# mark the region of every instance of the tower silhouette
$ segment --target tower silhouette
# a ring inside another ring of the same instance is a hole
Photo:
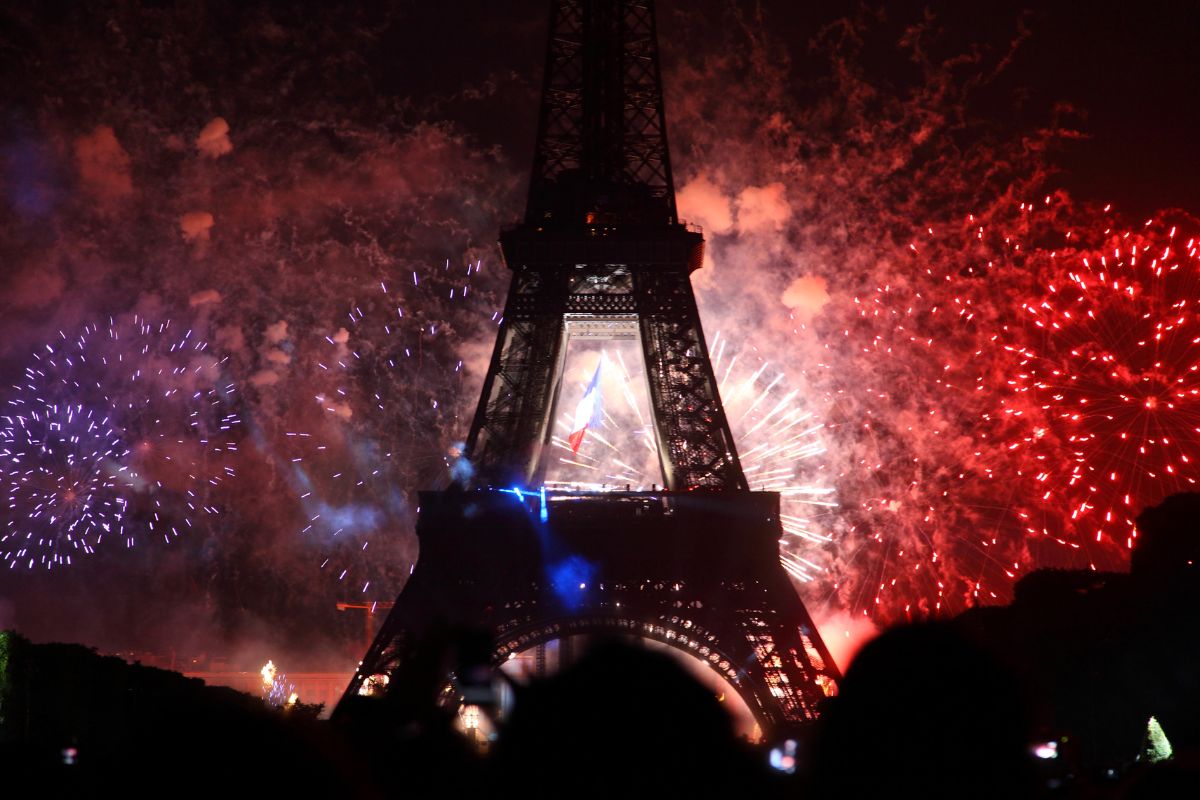
[[[695,656],[730,682],[768,733],[814,720],[821,699],[836,690],[837,668],[779,562],[779,495],[749,491],[720,398],[689,277],[702,263],[703,237],[678,219],[667,142],[653,3],[622,0],[559,0],[553,3],[537,141],[524,221],[501,234],[500,245],[513,280],[466,450],[473,477],[446,491],[421,492],[417,532],[421,552],[413,572],[343,697],[393,692],[414,647],[435,628],[449,626],[487,631],[494,666],[522,651],[579,634],[613,633],[656,640]],[[636,339],[641,345],[663,483],[662,491],[547,491],[543,482],[568,340],[577,335]]]

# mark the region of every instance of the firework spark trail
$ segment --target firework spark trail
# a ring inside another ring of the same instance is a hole
[[[1062,237],[1065,247],[1037,255],[1037,281],[1020,306],[1019,319],[1004,329],[999,342],[1011,364],[1007,388],[1012,396],[1006,413],[1019,424],[1009,446],[1026,454],[1032,480],[1029,534],[1086,551],[1134,547],[1136,512],[1176,491],[1195,490],[1200,452],[1200,338],[1194,301],[1200,285],[1196,240],[1179,236],[1178,226],[1152,219],[1138,229],[1119,231],[1109,219],[1101,224],[1106,233],[1087,241],[1089,229],[1068,231]]]
[[[264,703],[273,708],[278,708],[293,705],[299,701],[299,696],[296,691],[295,686],[288,678],[286,673],[281,672],[271,659],[260,670],[262,681],[261,693]]]
[[[823,574],[826,554],[814,552],[814,545],[825,546],[831,541],[832,512],[840,506],[827,471],[824,425],[818,418],[814,401],[781,370],[774,370],[750,342],[733,342],[728,333],[718,332],[713,338],[714,373],[722,374],[719,391],[737,443],[743,470],[752,489],[780,493],[783,536],[780,542],[781,565],[799,582],[808,582]],[[729,354],[722,373],[722,360]]]
[[[790,385],[784,372],[772,370],[746,343],[732,343],[728,335],[716,334],[712,344],[714,374],[724,366],[724,375],[719,390],[734,432],[745,475],[754,489],[780,493],[784,513],[780,563],[799,581],[810,581],[823,572],[820,562],[829,560],[826,555],[809,552],[815,545],[828,546],[830,515],[838,507],[835,490],[823,475],[824,427],[808,404],[801,389]],[[594,372],[597,358],[619,365],[619,370],[608,369],[601,372],[605,402],[600,429],[590,429],[579,452],[571,457],[559,457],[546,485],[561,489],[596,490],[632,488],[643,490],[662,483],[653,429],[644,422],[649,408],[647,392],[627,366],[621,347],[614,348],[615,358],[593,344],[580,347],[574,357],[568,356],[567,369],[575,378],[567,381],[571,391],[582,392],[587,376]],[[563,409],[555,423],[557,433],[551,443],[558,449],[571,450],[564,435],[571,430],[573,416]],[[630,454],[640,451],[640,442],[646,450],[641,464],[631,463]],[[559,408],[569,409],[572,403],[560,399]]]
[[[296,429],[288,431],[283,449],[292,468],[292,480],[307,517],[301,533],[320,552],[321,568],[363,593],[397,566],[395,547],[404,537],[396,531],[412,530],[414,505],[409,492],[445,480],[446,455],[453,443],[444,437],[457,427],[458,410],[465,402],[464,330],[494,331],[501,317],[470,284],[483,266],[478,260],[461,266],[447,261],[432,268],[406,270],[402,281],[376,280],[362,300],[350,302],[341,328],[321,336],[313,360],[316,416],[304,412]],[[390,534],[382,549],[369,547],[376,534]]]
[[[942,235],[927,227],[924,240],[908,244],[909,261],[892,282],[828,308],[826,318],[844,329],[823,328],[827,363],[853,375],[870,375],[872,379],[853,389],[837,388],[833,395],[845,418],[830,446],[857,454],[857,462],[838,484],[847,507],[832,575],[847,607],[868,609],[882,617],[939,612],[1001,597],[1035,559],[1026,531],[1028,512],[1021,500],[1021,482],[1031,471],[1023,449],[1013,445],[1011,403],[1005,398],[1011,372],[998,333],[1020,319],[1020,304],[1032,276],[1019,234],[1027,233],[1025,203],[1018,209],[1019,230],[997,238],[997,247],[982,254],[963,241],[984,238],[977,219]]]
[[[844,604],[886,617],[948,610],[1008,595],[1012,583],[1034,565],[1117,568],[1136,538],[1133,517],[1171,492],[1195,487],[1200,358],[1193,305],[1197,285],[1196,242],[1162,219],[1125,231],[1109,213],[1048,195],[1039,207],[1024,202],[986,226],[969,216],[964,225],[912,243],[903,279],[828,308],[823,333],[827,362],[850,374],[875,377],[852,391],[830,380],[832,399],[844,418],[831,435],[830,448],[858,454],[857,464],[836,483],[846,508],[831,572]]]
[[[66,566],[112,541],[130,549],[143,539],[163,538],[167,543],[195,525],[195,515],[218,513],[209,499],[212,490],[236,474],[225,458],[236,452],[240,417],[233,405],[233,386],[221,382],[221,362],[210,354],[208,343],[168,321],[154,323],[136,315],[130,320],[110,320],[107,326],[89,325],[73,338],[60,331],[58,339],[35,350],[21,381],[13,386],[0,417],[0,469],[6,497],[0,547],[10,568]]]

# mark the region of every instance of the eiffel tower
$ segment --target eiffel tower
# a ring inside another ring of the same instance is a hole
[[[475,472],[468,485],[420,493],[418,563],[343,697],[392,692],[415,648],[432,630],[452,627],[487,631],[493,666],[535,647],[542,660],[546,643],[579,635],[612,634],[658,641],[700,659],[738,691],[766,734],[779,734],[815,719],[821,700],[836,689],[836,666],[779,562],[779,494],[749,491],[719,394],[689,277],[702,263],[703,237],[678,219],[667,142],[653,4],[648,0],[557,0],[552,7],[537,143],[524,222],[501,233],[500,245],[512,279],[502,322],[467,444],[466,457]],[[643,356],[664,488],[650,491],[552,491],[543,484],[568,340],[595,335],[638,340]]]

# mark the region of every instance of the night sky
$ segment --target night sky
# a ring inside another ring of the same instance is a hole
[[[354,659],[361,620],[333,609],[337,600],[392,599],[414,560],[415,490],[445,481],[444,453],[466,434],[507,285],[495,240],[499,227],[520,218],[536,123],[547,4],[522,2],[320,4],[247,2],[31,4],[0,6],[0,395],[15,397],[37,348],[76,337],[83,326],[167,321],[207,342],[212,361],[155,351],[154,361],[199,367],[200,388],[235,387],[234,478],[200,487],[214,510],[170,543],[141,533],[132,550],[111,540],[66,568],[0,571],[0,627],[110,649],[220,653],[252,663],[343,666]],[[801,479],[835,487],[847,513],[820,512],[810,522],[833,541],[795,546],[818,576],[799,588],[815,615],[832,627],[866,616],[879,622],[1007,598],[1013,578],[1040,565],[1122,567],[1123,536],[1094,543],[1062,510],[1005,476],[1036,472],[996,442],[1037,440],[1052,463],[1068,436],[1051,420],[1021,429],[1037,410],[994,421],[1029,398],[1005,393],[1011,349],[987,350],[1015,298],[1035,295],[1064,225],[1099,252],[1108,233],[1156,218],[1198,232],[1200,157],[1196,152],[1199,8],[1193,3],[1095,3],[1030,10],[1018,3],[660,3],[658,13],[667,114],[681,215],[705,226],[708,264],[694,279],[707,333],[739,331],[743,365],[768,360],[827,427],[827,453],[796,468]],[[897,306],[868,320],[859,301],[885,285],[903,290],[909,308],[990,297],[992,312],[896,327]],[[188,436],[186,403],[132,424],[137,436],[169,435],[177,461],[202,461],[207,448]],[[174,510],[196,481],[183,470],[129,494],[131,527],[145,523],[150,495]],[[10,502],[0,525],[55,537],[22,502]],[[976,277],[987,261],[980,226],[1020,276]],[[386,341],[366,323],[400,304],[407,315]],[[1186,475],[1164,483],[1137,483],[1137,501],[1154,502]],[[1027,537],[1029,515],[1066,543],[1062,548]],[[1006,248],[1008,231],[1028,242],[1029,259]],[[1054,209],[1040,229],[1022,202]],[[325,369],[352,350],[362,356],[351,370]],[[964,532],[983,526],[993,538],[984,548]]]

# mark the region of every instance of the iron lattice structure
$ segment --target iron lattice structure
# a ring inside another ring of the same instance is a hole
[[[704,238],[677,218],[666,133],[652,3],[615,0],[559,0],[553,4],[538,136],[525,220],[501,234],[501,247],[512,276],[509,296],[466,449],[476,474],[474,486],[423,493],[417,531],[422,555],[345,695],[392,692],[386,676],[400,675],[421,639],[440,626],[484,629],[493,640],[492,660],[498,665],[511,654],[577,633],[618,632],[662,641],[697,656],[727,678],[769,731],[812,721],[820,700],[836,688],[837,668],[777,559],[781,531],[777,494],[749,492],[717,388],[689,276],[701,263]],[[574,331],[591,324],[641,341],[664,487],[662,492],[554,493],[538,490],[559,392],[567,343]],[[589,580],[563,579],[583,568]]]
[[[653,6],[644,2],[593,2],[577,0],[553,4],[538,133],[525,223],[535,227],[551,224],[576,227],[588,214],[609,216],[607,220],[672,226],[677,222],[673,184],[666,134]]]
[[[554,3],[537,142],[524,224],[501,234],[501,247],[513,277],[504,317],[467,447],[473,463],[485,479],[503,485],[540,483],[541,452],[549,444],[570,324],[581,318],[636,322],[644,354],[664,482],[670,489],[747,489],[718,392],[688,275],[702,264],[703,238],[677,219],[665,123],[653,8],[650,3],[573,1]]]

